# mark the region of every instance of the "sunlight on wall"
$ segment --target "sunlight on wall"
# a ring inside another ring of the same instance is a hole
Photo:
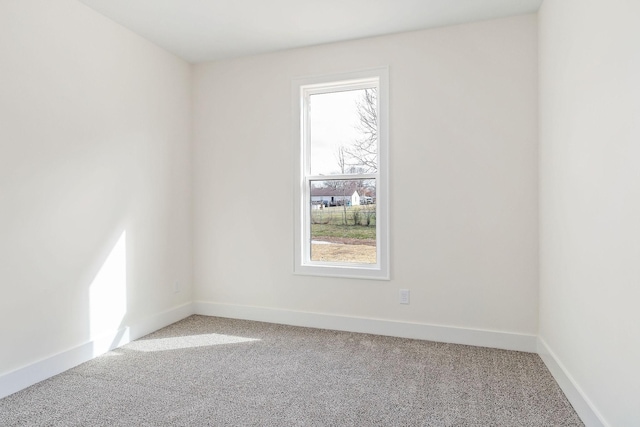
[[[119,328],[126,313],[127,304],[126,295],[127,286],[126,279],[126,231],[123,232],[90,286],[89,292],[90,310],[90,336],[95,339],[97,335],[115,331]]]
[[[209,346],[215,345],[232,344],[248,342],[260,341],[260,339],[242,337],[218,334],[205,334],[203,335],[182,336],[169,338],[152,339],[133,341],[125,349],[146,352],[162,351]]]

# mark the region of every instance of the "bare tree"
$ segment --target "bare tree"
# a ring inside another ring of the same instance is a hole
[[[344,174],[346,173],[348,169],[347,158],[348,155],[344,146],[345,145],[340,145],[337,149],[335,154],[339,169],[340,174]]]
[[[335,157],[340,174],[364,174],[377,172],[378,132],[378,119],[377,90],[373,88],[363,89],[361,99],[356,102],[356,109],[358,116],[356,128],[362,136],[347,145],[341,145],[336,150]],[[357,180],[327,180],[324,186],[335,189],[341,196],[343,211],[343,224],[347,226],[347,199],[356,191],[362,196],[371,184],[369,180],[355,179]],[[367,225],[371,224],[371,215],[367,215]],[[354,217],[354,225],[359,225],[359,220]]]
[[[368,88],[363,90],[362,98],[357,102],[356,107],[358,115],[358,122],[356,127],[363,136],[356,140],[350,146],[342,148],[342,152],[344,163],[355,169],[351,172],[356,172],[365,173],[373,173],[377,172],[378,131],[378,121],[377,90],[374,88]]]

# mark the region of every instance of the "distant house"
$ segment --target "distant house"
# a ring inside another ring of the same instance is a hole
[[[315,188],[311,188],[311,200],[312,204],[323,204],[326,206],[341,206],[345,204],[349,206],[356,206],[361,204],[361,197],[357,190],[353,189]]]

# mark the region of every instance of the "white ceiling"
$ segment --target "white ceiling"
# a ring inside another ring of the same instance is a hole
[[[193,63],[366,37],[530,13],[537,11],[543,0],[79,0],[85,4],[169,51]]]

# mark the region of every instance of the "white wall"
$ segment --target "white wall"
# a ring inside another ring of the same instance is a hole
[[[190,209],[191,67],[74,0],[10,0],[0,2],[0,221],[0,375],[80,345],[100,335],[128,325],[137,324],[170,309],[190,301],[191,266]],[[108,257],[124,231],[127,241]],[[184,292],[173,294],[174,281],[180,281]]]
[[[589,425],[640,425],[639,311],[640,283],[640,126],[640,56],[639,3],[630,1],[546,0],[539,14],[539,38],[535,16],[524,16],[235,59],[197,66],[194,75],[194,220],[191,224],[191,67],[73,0],[10,0],[0,2],[0,367],[0,376],[124,327],[141,323],[195,300],[237,317],[252,311],[268,319],[271,311],[342,315],[335,319],[377,319],[400,322],[401,328],[421,323],[535,336],[538,330],[538,163],[540,178],[540,342],[542,355],[590,408],[580,412]],[[349,71],[388,64],[391,76],[391,211],[392,281],[386,282],[293,276],[293,143],[291,135],[290,81],[296,77]],[[397,304],[397,289],[411,288],[411,306]],[[195,228],[195,289],[192,295],[191,229]],[[540,96],[540,154],[537,149],[538,92]],[[106,286],[92,303],[92,292],[109,282],[124,286]],[[173,293],[177,281],[183,291]]]
[[[593,413],[587,425],[640,426],[640,185],[640,16],[640,3],[632,0],[546,0],[539,13],[540,81],[540,294],[540,334],[543,353],[548,353],[564,371],[560,372],[585,399],[591,402]]]
[[[240,58],[196,66],[194,86],[194,207],[195,300],[225,306],[224,313],[239,316],[246,307],[255,307],[536,335],[537,330],[538,294],[537,255],[537,30],[535,14],[498,20]],[[385,65],[390,66],[390,152],[392,281],[386,281],[293,276],[293,178],[294,163],[290,93],[292,78],[343,72]],[[398,305],[398,288],[411,289],[411,305]],[[280,200],[271,199],[275,191]]]

